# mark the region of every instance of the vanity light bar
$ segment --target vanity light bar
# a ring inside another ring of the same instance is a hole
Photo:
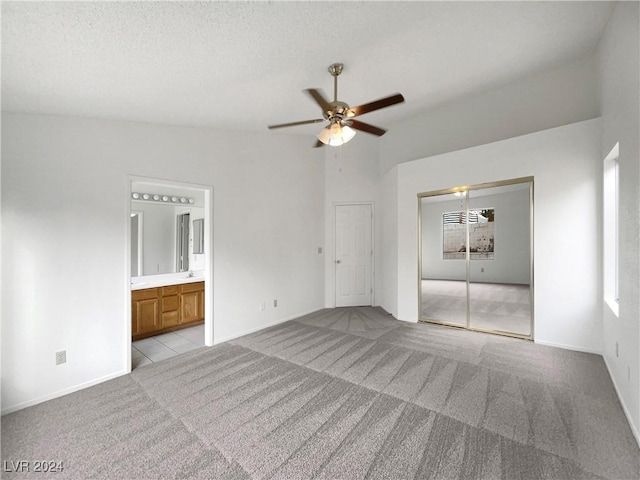
[[[146,201],[163,203],[176,204],[195,204],[194,198],[165,195],[146,193],[132,192],[131,196],[133,200],[142,201]]]

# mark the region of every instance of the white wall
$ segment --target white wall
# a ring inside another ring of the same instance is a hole
[[[386,217],[384,227],[392,228],[397,220],[397,265],[385,261],[384,276],[392,276],[397,269],[397,306],[390,306],[392,312],[395,307],[399,319],[413,321],[418,320],[417,193],[534,175],[534,220],[535,338],[538,342],[595,352],[601,351],[601,310],[600,221],[598,213],[600,209],[600,119],[595,119],[516,138],[397,165],[397,218]]]
[[[382,280],[380,302],[380,307],[398,319],[398,291],[397,286],[398,276],[398,170],[395,166],[381,180],[381,195],[380,222],[382,230],[381,242],[378,251],[382,253],[381,269],[378,273]]]
[[[218,341],[323,307],[324,299],[323,261],[316,249],[324,240],[324,158],[321,150],[309,148],[309,138],[284,135],[246,133],[53,116],[3,114],[2,121],[2,368],[2,409],[6,412],[125,372],[125,299],[129,284],[126,267],[129,174],[213,186],[213,286],[214,314],[214,339]],[[67,364],[55,367],[55,351],[67,350]],[[266,302],[266,311],[259,312],[260,302]],[[279,306],[273,309],[273,299],[278,299]]]
[[[380,193],[380,182],[378,172],[378,138],[365,133],[358,132],[355,138],[341,147],[323,147],[325,158],[325,274],[325,307],[335,307],[335,244],[334,239],[335,218],[334,211],[336,203],[357,203],[361,202],[372,203],[374,208],[373,241],[375,254],[374,261],[374,290],[373,305],[379,305],[382,287],[382,279],[379,274],[381,270],[382,252],[377,246],[382,242],[382,226],[379,197]]]
[[[599,70],[602,117],[602,149],[600,153],[601,162],[615,144],[619,142],[620,195],[619,250],[620,254],[619,285],[619,317],[615,316],[606,303],[603,308],[603,321],[604,331],[603,354],[614,383],[638,441],[640,442],[640,211],[640,39],[639,31],[640,17],[638,2],[617,2],[611,18],[599,45]],[[619,354],[614,353],[616,341],[619,345]]]
[[[389,131],[380,140],[380,173],[384,174],[395,165],[404,162],[505,139],[597,117],[599,116],[597,77],[597,63],[594,54],[582,59],[502,87],[461,99],[432,110],[418,117],[389,126]]]
[[[530,241],[529,218],[529,191],[525,184],[520,190],[485,196],[477,198],[471,197],[472,209],[494,208],[495,212],[495,251],[493,260],[472,259],[470,263],[471,281],[510,284],[530,284],[530,270],[529,247]],[[463,210],[460,200],[436,202],[426,202],[423,198],[422,211],[422,278],[454,280],[466,280],[466,259],[443,259],[443,236],[442,213]]]

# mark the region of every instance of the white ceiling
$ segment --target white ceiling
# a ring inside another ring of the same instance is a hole
[[[111,118],[167,124],[265,131],[266,125],[321,117],[320,110],[301,90],[319,86],[329,98],[332,94],[332,80],[326,69],[330,63],[343,62],[346,67],[339,80],[339,99],[355,106],[401,91],[406,103],[366,115],[363,120],[383,127],[441,104],[523,78],[593,52],[611,13],[611,2],[271,2],[100,2],[2,2],[2,110]],[[272,132],[296,134],[309,127],[295,127]]]

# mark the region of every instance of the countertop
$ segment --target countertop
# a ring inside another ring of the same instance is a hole
[[[150,288],[154,288],[171,285],[191,283],[205,281],[203,273],[194,274],[194,276],[188,277],[188,272],[182,272],[177,274],[168,274],[138,277],[133,277],[131,280],[131,290],[138,290]]]

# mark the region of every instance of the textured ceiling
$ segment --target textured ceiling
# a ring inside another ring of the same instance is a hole
[[[404,94],[406,103],[366,115],[363,120],[383,127],[452,100],[510,82],[593,52],[613,7],[610,2],[230,2],[103,2],[2,2],[2,110],[122,119],[168,124],[266,131],[266,125],[320,117],[319,109],[301,90],[312,87],[322,88],[328,98],[332,95],[332,80],[326,69],[330,63],[343,62],[346,68],[339,78],[339,98],[353,106],[398,92]],[[293,128],[276,131],[294,134],[310,127]]]

